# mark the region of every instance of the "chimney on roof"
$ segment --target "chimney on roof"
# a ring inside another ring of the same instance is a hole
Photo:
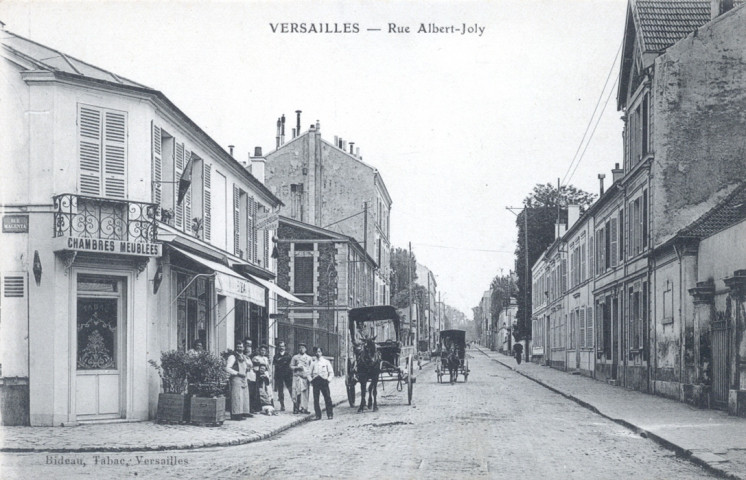
[[[254,156],[249,156],[250,170],[251,174],[258,180],[262,183],[266,182],[265,181],[266,159],[262,154],[262,148],[259,146],[255,146]]]
[[[279,117],[278,117],[277,121],[276,138],[276,148],[279,148],[281,144],[280,143],[281,120]]]
[[[349,148],[349,153],[354,156],[354,143],[356,142],[350,142],[349,144],[350,150]]]
[[[230,155],[233,156],[234,150],[234,145],[228,145]]]
[[[568,216],[567,229],[571,228],[580,218],[580,205],[571,204],[567,206],[568,212]]]
[[[711,0],[711,19],[714,19],[730,10],[734,7],[734,0]]]
[[[600,195],[603,195],[604,193],[604,184],[605,174],[598,174],[598,178],[600,183]]]
[[[612,182],[615,183],[620,180],[621,180],[624,175],[624,170],[620,168],[620,164],[619,163],[615,163],[615,167],[612,171]]]
[[[284,113],[281,117],[281,144],[284,145],[285,141],[285,117]]]
[[[295,111],[296,115],[296,129],[297,135],[300,135],[301,129],[301,115],[302,111],[301,110],[297,110]]]

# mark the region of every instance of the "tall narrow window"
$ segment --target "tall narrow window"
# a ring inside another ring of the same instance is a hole
[[[641,229],[641,237],[642,249],[647,248],[648,244],[648,201],[647,190],[643,190],[642,199]]]
[[[647,94],[643,97],[641,119],[642,126],[641,128],[642,132],[641,145],[641,149],[642,157],[646,156],[649,150],[649,95]]]
[[[609,256],[610,261],[611,262],[607,261],[610,267],[616,267],[618,258],[618,241],[617,222],[617,218],[612,218],[610,222],[610,233],[609,235],[610,239]]]
[[[114,198],[125,198],[126,194],[127,130],[127,120],[126,113],[90,106],[80,105],[78,114],[79,171],[79,189],[81,194]]]

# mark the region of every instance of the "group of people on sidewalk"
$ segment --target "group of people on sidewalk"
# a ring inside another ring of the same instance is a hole
[[[298,353],[292,356],[287,352],[285,341],[278,342],[277,351],[271,362],[267,355],[267,345],[259,346],[259,353],[252,356],[252,341],[248,339],[237,343],[234,351],[228,357],[225,370],[229,373],[230,403],[231,420],[242,420],[259,412],[268,415],[276,415],[272,390],[272,367],[274,367],[274,389],[277,393],[281,411],[285,411],[285,388],[290,393],[294,414],[308,414],[309,388],[313,387],[314,405],[316,419],[321,419],[320,396],[324,397],[326,412],[329,419],[333,419],[333,407],[330,393],[329,384],[334,377],[333,366],[324,356],[321,347],[315,347],[314,358],[306,353],[307,346],[303,343],[298,344]]]

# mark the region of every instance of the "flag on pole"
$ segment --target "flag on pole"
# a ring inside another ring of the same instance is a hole
[[[192,173],[194,162],[194,154],[190,152],[190,156],[179,181],[178,194],[177,201],[177,205],[181,205],[182,202],[191,184],[192,180]]]

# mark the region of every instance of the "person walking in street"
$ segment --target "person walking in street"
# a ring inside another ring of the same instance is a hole
[[[522,359],[523,347],[524,346],[520,343],[517,342],[513,344],[514,355],[518,364],[520,364]]]
[[[291,361],[290,367],[293,375],[292,392],[294,403],[294,409],[293,413],[301,413],[305,414],[309,413],[308,409],[309,391],[309,383],[310,367],[312,359],[306,352],[306,343],[298,343],[298,353],[294,355]]]
[[[230,384],[231,406],[231,420],[242,420],[246,417],[252,417],[250,410],[250,395],[246,379],[248,373],[252,368],[251,362],[244,354],[244,345],[240,342],[236,344],[235,351],[228,357],[226,365],[226,370],[230,376],[229,380]]]
[[[326,412],[328,419],[333,419],[333,406],[330,394],[329,384],[334,377],[333,367],[329,361],[323,357],[323,349],[317,346],[316,353],[316,357],[311,364],[311,384],[313,388],[314,403],[314,407],[317,420],[321,419],[321,411],[319,401],[319,395],[322,394],[324,398]]]
[[[275,382],[274,387],[277,392],[281,411],[285,411],[284,396],[284,391],[286,387],[294,405],[294,411],[297,410],[292,394],[293,373],[290,367],[292,358],[286,350],[286,345],[284,341],[278,341],[278,349],[274,356],[273,363],[275,371],[274,376]]]

